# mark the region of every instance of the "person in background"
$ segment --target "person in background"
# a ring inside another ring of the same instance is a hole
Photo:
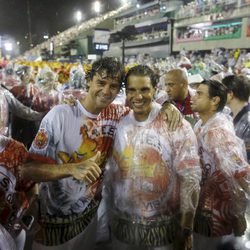
[[[41,121],[44,115],[44,113],[40,113],[35,111],[30,108],[25,106],[13,96],[13,94],[3,86],[1,84],[0,89],[0,134],[3,135],[8,136],[12,136],[10,123],[12,122],[9,116],[9,113],[14,114],[14,115],[27,120],[32,121]]]
[[[25,231],[23,228],[22,218],[24,211],[28,208],[29,204],[32,194],[32,188],[34,185],[34,183],[29,181],[24,182],[20,177],[21,167],[23,163],[27,160],[28,156],[27,150],[24,145],[10,138],[0,135],[0,249],[7,249],[22,250],[24,246],[25,240]]]
[[[228,88],[227,101],[227,105],[231,110],[233,114],[233,120],[235,131],[237,136],[244,140],[246,148],[247,154],[248,163],[250,163],[250,106],[249,102],[250,90],[250,81],[247,77],[240,75],[238,76],[232,75],[225,77],[221,82]]]
[[[17,68],[16,73],[20,79],[20,83],[18,85],[11,87],[10,91],[15,97],[17,99],[25,106],[34,110],[32,107],[33,97],[38,93],[39,89],[33,84],[32,79],[32,74],[31,76],[32,67],[22,65]],[[34,121],[31,121],[19,116],[18,114],[12,114],[12,122],[11,126],[12,132],[12,138],[18,141],[23,143],[28,148],[31,144],[37,131],[36,126]],[[36,111],[40,112],[37,109]]]
[[[193,96],[194,92],[195,91],[188,87],[188,79],[187,75],[185,71],[180,69],[174,69],[165,73],[165,90],[167,93],[169,99],[178,109],[184,116],[185,119],[189,121],[192,126],[194,126],[194,125],[198,119],[197,115],[193,111],[190,104],[191,96]]]
[[[227,89],[225,85],[215,80],[206,80],[199,83],[195,94],[191,99],[191,106],[194,112],[198,112],[200,119],[195,126],[194,130],[197,137],[199,149],[199,154],[201,159],[202,173],[201,188],[199,202],[196,212],[194,227],[194,250],[203,250],[205,245],[205,250],[216,250],[223,241],[235,239],[235,237],[243,235],[246,229],[245,215],[247,200],[246,198],[249,193],[249,186],[250,168],[245,158],[244,146],[242,140],[237,137],[234,130],[233,124],[229,116],[222,113],[227,100]]]
[[[51,109],[56,105],[60,103],[60,92],[58,91],[58,87],[59,85],[56,79],[56,75],[51,69],[48,65],[39,71],[36,77],[35,86],[40,90],[33,97],[31,107],[35,110],[41,112],[47,112]]]
[[[14,86],[19,85],[19,81],[21,80],[17,79],[17,78],[14,71],[14,67],[12,63],[8,63],[5,68],[3,72],[3,76],[1,81],[0,79],[0,81],[7,89],[11,89]]]
[[[77,65],[79,66],[73,66],[70,70],[70,80],[68,84],[68,87],[61,90],[62,100],[63,100],[72,96],[76,98],[77,99],[81,99],[86,95],[87,89],[87,85],[86,76],[84,71],[82,65]]]
[[[55,163],[55,161],[49,158],[34,154],[28,152],[24,145],[17,141],[0,134],[0,249],[22,250],[24,247],[26,233],[30,230],[33,223],[35,214],[29,208],[33,206],[36,200],[36,193],[35,180],[30,179],[30,165],[34,165],[34,162],[38,162],[42,163],[42,168],[51,167],[55,169],[53,176],[45,176],[44,181],[47,181],[51,179],[57,179],[71,176],[78,180],[88,180],[88,175],[93,173],[92,162],[86,161],[81,164],[77,163],[65,166],[66,165],[61,166],[59,170]]]

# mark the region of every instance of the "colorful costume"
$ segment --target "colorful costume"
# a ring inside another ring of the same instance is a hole
[[[36,134],[38,127],[34,121],[29,121],[24,118],[19,116],[15,114],[12,114],[12,119],[11,117],[12,125],[11,123],[12,138],[23,143],[28,148],[29,148]],[[32,84],[26,84],[22,83],[22,84],[12,87],[10,91],[15,97],[18,100],[25,106],[33,109],[32,106],[32,102],[34,97],[39,91],[39,89]]]
[[[247,162],[244,158],[244,150],[242,141],[236,136],[233,125],[227,116],[221,113],[217,113],[203,125],[201,120],[197,123],[194,129],[197,136],[202,166],[202,176],[200,197],[195,220],[195,232],[206,237],[219,237],[232,234],[233,232],[238,235],[238,230],[235,226],[239,220],[244,219],[246,204],[246,199],[244,193],[239,185],[238,180],[243,179],[249,174],[249,166]]]
[[[107,190],[111,190],[112,218],[112,232],[116,239],[131,246],[154,247],[165,246],[171,243],[174,239],[176,228],[178,225],[178,217],[180,213],[190,212],[194,213],[197,204],[191,199],[192,193],[198,195],[201,172],[199,165],[199,161],[197,144],[195,136],[190,125],[184,120],[180,127],[174,132],[169,131],[165,122],[160,113],[160,104],[153,103],[151,112],[147,120],[142,122],[136,121],[132,111],[120,121],[114,144],[114,148],[107,177],[107,185],[112,186]]]
[[[23,249],[25,241],[25,233],[22,227],[18,228],[14,224],[21,225],[21,219],[23,212],[29,205],[27,198],[26,200],[25,192],[29,190],[34,184],[33,182],[25,182],[21,180],[20,175],[20,168],[22,164],[26,161],[28,157],[28,153],[23,144],[20,143],[4,136],[0,135],[0,249],[9,249],[13,250],[18,249]]]
[[[0,115],[1,113],[0,120],[0,134],[6,135],[10,135],[8,130],[9,126],[9,112],[10,112],[16,115],[16,116],[24,118],[30,121],[38,121],[42,119],[43,115],[43,114],[36,112],[20,103],[9,91],[1,87],[0,88]]]
[[[112,146],[113,140],[116,130],[117,123],[127,110],[126,108],[114,105],[110,105],[98,115],[94,115],[90,113],[77,101],[76,106],[63,105],[59,105],[55,107],[46,115],[41,124],[37,135],[32,144],[30,151],[53,158],[58,164],[84,161],[92,157],[99,151],[101,152],[101,159],[98,163],[104,171],[104,163]],[[55,181],[40,183],[40,192],[41,214],[43,235],[37,235],[37,241],[48,246],[54,246],[66,243],[84,231],[88,226],[96,215],[96,213],[101,197],[101,192],[102,176],[97,181],[90,185],[84,182],[78,181],[70,177]]]

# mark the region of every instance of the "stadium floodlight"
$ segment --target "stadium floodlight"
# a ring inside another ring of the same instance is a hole
[[[94,10],[97,14],[100,13],[101,9],[101,5],[99,1],[95,1],[94,4]]]
[[[10,42],[5,42],[4,45],[5,50],[10,52],[11,51],[13,50],[13,44]]]
[[[76,21],[79,22],[82,20],[82,12],[78,10],[77,12],[76,10],[75,17]]]

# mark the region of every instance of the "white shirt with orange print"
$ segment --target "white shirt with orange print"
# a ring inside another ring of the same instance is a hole
[[[121,106],[111,105],[98,115],[91,114],[77,101],[76,106],[70,106],[66,104],[55,106],[44,118],[41,123],[40,128],[31,146],[30,151],[38,154],[45,155],[55,160],[58,164],[62,163],[83,161],[90,158],[100,151],[103,164],[111,148],[115,134],[118,121],[123,116],[127,109]],[[71,177],[59,180],[40,184],[41,207],[44,214],[62,216],[81,213],[86,207],[94,196],[99,195],[96,193],[101,191],[101,183],[98,179],[94,184],[90,185],[84,182],[78,181]]]

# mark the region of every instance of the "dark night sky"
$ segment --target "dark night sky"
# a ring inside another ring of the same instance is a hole
[[[29,32],[27,8],[27,4],[29,1],[30,7],[31,32],[33,44],[37,44],[43,41],[43,35],[47,33],[51,36],[55,34],[58,31],[62,31],[77,23],[74,18],[75,10],[81,10],[84,19],[88,19],[94,16],[95,14],[92,10],[92,6],[94,1],[90,0],[0,0],[0,36],[6,35],[12,37],[16,41],[20,41],[21,50],[25,49],[28,43],[28,39],[26,38]],[[112,10],[120,5],[119,0],[100,0],[101,3],[104,10]],[[139,2],[143,3],[150,2],[150,0],[140,0]]]
[[[10,36],[21,43],[25,43],[25,36],[27,36],[29,32],[27,4],[29,1],[30,5],[30,19],[32,39],[34,44],[36,44],[43,41],[43,35],[47,33],[51,36],[55,34],[58,31],[62,31],[70,27],[76,23],[74,16],[75,10],[80,10],[86,18],[91,18],[94,14],[91,8],[93,1],[85,0],[0,0],[0,35],[6,35]],[[111,0],[102,1],[103,7],[111,9],[115,6]],[[106,6],[108,2],[109,6]]]

